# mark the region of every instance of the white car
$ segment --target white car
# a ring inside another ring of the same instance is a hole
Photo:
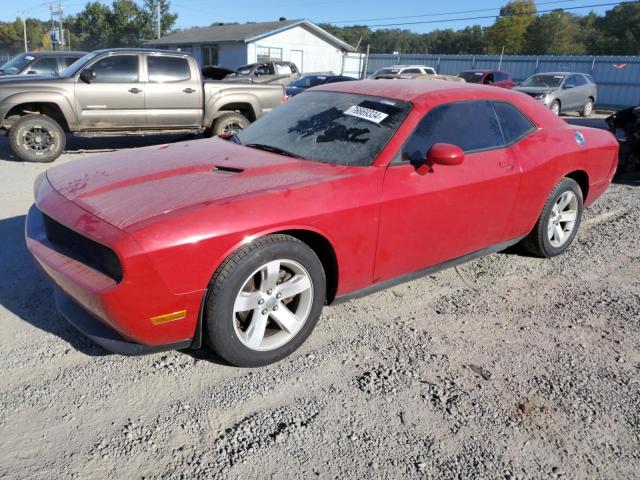
[[[380,75],[391,75],[414,74],[424,74],[435,75],[437,74],[436,70],[432,67],[427,66],[423,65],[392,65],[394,66],[387,67],[380,69],[370,76],[370,78],[375,78]]]

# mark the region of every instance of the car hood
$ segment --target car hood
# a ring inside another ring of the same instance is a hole
[[[353,167],[337,166],[292,158],[239,145],[217,138],[142,148],[95,156],[54,167],[47,171],[47,178],[52,187],[63,196],[90,213],[118,228],[125,230],[139,223],[182,209],[232,200],[239,197],[259,195],[339,178],[353,170]]]
[[[552,88],[546,87],[525,87],[519,86],[514,88],[515,91],[518,91],[529,94],[547,94],[552,92],[556,89]]]

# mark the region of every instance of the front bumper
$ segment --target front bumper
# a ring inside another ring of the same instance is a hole
[[[108,350],[127,355],[139,354],[198,345],[199,328],[204,290],[184,293],[170,290],[146,254],[131,236],[90,214],[56,192],[47,181],[43,181],[37,192],[37,204],[31,207],[26,220],[25,231],[27,247],[38,265],[55,286],[56,301],[62,314],[84,334]],[[81,236],[116,252],[121,264],[123,274],[121,279],[106,274],[86,256],[76,255],[51,239],[47,225],[50,219]],[[173,312],[186,312],[184,316],[162,323],[155,320]]]
[[[94,342],[110,352],[128,356],[141,355],[171,350],[190,348],[193,343],[192,339],[185,340],[170,344],[160,345],[145,345],[129,341],[117,332],[99,321],[85,310],[71,297],[58,287],[54,285],[54,297],[58,311],[79,331]]]

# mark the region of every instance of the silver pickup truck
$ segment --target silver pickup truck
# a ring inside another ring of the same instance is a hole
[[[0,128],[8,132],[12,152],[22,160],[36,162],[52,162],[63,152],[66,144],[66,132],[90,137],[170,133],[202,133],[208,136],[220,134],[227,130],[239,130],[285,101],[283,85],[237,84],[224,82],[203,82],[197,62],[191,55],[180,52],[144,49],[112,49],[96,51],[85,55],[55,77],[26,76],[22,78],[0,79]]]

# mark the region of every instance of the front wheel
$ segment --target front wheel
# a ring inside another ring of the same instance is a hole
[[[560,103],[558,100],[554,100],[550,106],[549,108],[554,115],[559,115],[560,113]]]
[[[306,339],[315,327],[325,302],[326,286],[325,274],[321,263],[314,251],[301,241],[286,235],[270,235],[257,240],[244,247],[226,259],[214,274],[205,308],[205,338],[208,346],[216,353],[231,364],[242,367],[254,367],[273,363],[293,353]]]
[[[556,185],[551,193],[535,226],[528,236],[522,242],[522,246],[529,252],[537,256],[549,258],[561,254],[572,244],[579,227],[583,211],[583,198],[580,186],[573,179],[564,178]]]
[[[12,126],[9,131],[9,137],[10,147],[14,155],[24,161],[33,162],[49,163],[56,159],[63,153],[66,143],[66,139],[65,132],[57,122],[48,116],[39,114],[33,114],[24,116],[17,120]]]
[[[581,111],[579,112],[582,117],[588,117],[592,114],[593,110],[593,100],[589,98],[586,102]]]
[[[249,125],[250,121],[242,114],[233,112],[223,114],[216,119],[211,127],[205,131],[205,136],[209,137],[232,133],[238,133]]]

